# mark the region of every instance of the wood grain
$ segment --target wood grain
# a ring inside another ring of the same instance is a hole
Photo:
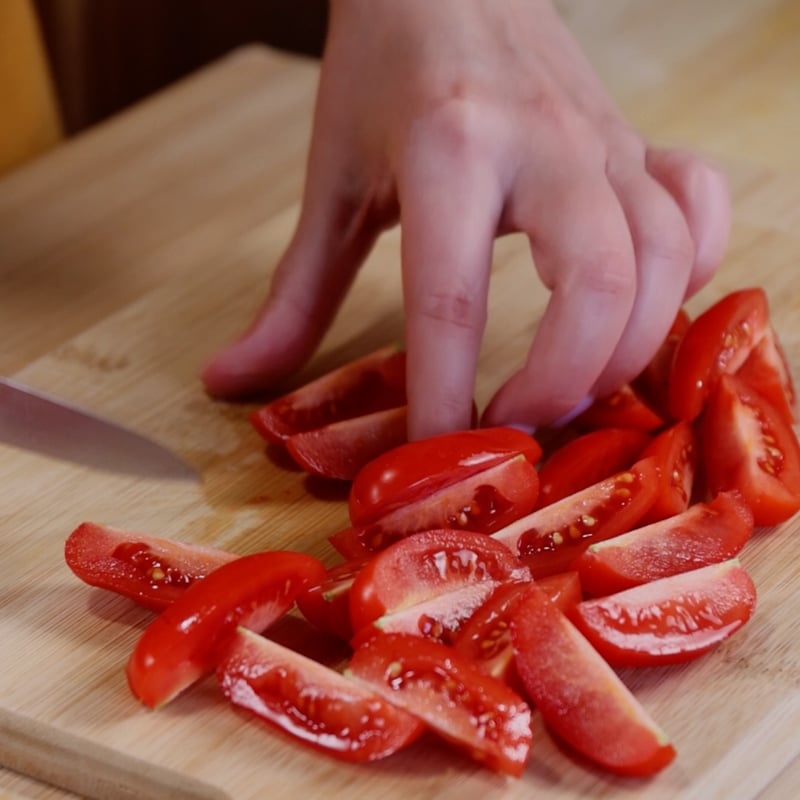
[[[250,49],[72,143],[63,150],[0,183],[0,370],[123,421],[167,443],[202,471],[203,487],[134,481],[0,447],[3,576],[0,585],[0,762],[86,796],[288,797],[343,796],[494,797],[615,797],[634,791],[645,798],[783,798],[795,783],[800,755],[800,656],[797,649],[800,577],[792,557],[800,520],[759,534],[742,557],[760,589],[755,620],[717,652],[687,667],[622,673],[671,736],[680,754],[675,764],[651,782],[632,784],[597,773],[560,753],[537,721],[534,758],[521,782],[506,782],[479,769],[430,739],[374,767],[352,767],[313,754],[224,706],[210,680],[155,715],[140,708],[127,693],[122,667],[148,613],[80,584],[63,565],[63,538],[84,518],[248,552],[265,547],[291,547],[334,559],[325,537],[346,520],[342,499],[267,457],[245,419],[251,407],[209,401],[196,379],[197,370],[222,342],[235,335],[258,301],[269,270],[288,239],[296,214],[316,71],[309,65]],[[737,216],[731,248],[720,274],[693,304],[696,309],[739,285],[764,284],[793,372],[800,375],[800,293],[797,285],[799,180],[740,160],[747,153],[719,147],[729,160]],[[480,365],[478,399],[481,404],[522,355],[546,297],[533,278],[526,242],[511,236],[497,242],[489,327]],[[320,352],[298,381],[403,334],[397,278],[398,235],[383,237]],[[742,16],[713,25],[675,60],[696,66],[704,41],[732,42],[744,24]],[[652,89],[629,78],[620,92],[655,125],[658,116],[636,100]],[[609,3],[611,9],[641,34],[649,28],[630,4]],[[694,143],[714,150],[713,128],[696,127]],[[746,18],[755,25],[772,5],[763,3]],[[653,44],[651,67],[661,57]]]

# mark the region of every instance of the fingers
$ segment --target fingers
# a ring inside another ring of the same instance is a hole
[[[731,225],[731,206],[727,179],[723,172],[714,168],[698,157],[683,150],[649,148],[646,157],[646,167],[649,173],[670,193],[682,211],[694,243],[695,253],[694,262],[685,297],[691,297],[710,280],[721,263],[727,247]]]
[[[403,284],[406,323],[407,385],[409,408],[409,437],[419,438],[471,426],[476,366],[486,319],[487,294],[493,242],[501,208],[502,192],[484,153],[474,152],[470,143],[456,135],[456,142],[432,133],[423,146],[417,147],[412,136],[398,181],[401,209]]]
[[[559,419],[585,399],[608,363],[628,322],[633,307],[637,284],[633,246],[625,217],[615,195],[601,170],[593,168],[568,175],[556,170],[549,181],[521,191],[528,195],[521,205],[521,214],[531,221],[525,227],[531,236],[537,269],[552,293],[523,367],[499,389],[484,414],[484,424],[519,424],[533,427]]]

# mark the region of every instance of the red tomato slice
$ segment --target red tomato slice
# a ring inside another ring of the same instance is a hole
[[[613,670],[566,617],[536,585],[528,587],[513,616],[511,626],[518,673],[530,698],[549,727],[563,740],[578,752],[609,771],[626,775],[650,775],[660,770],[673,760],[675,752],[667,737],[642,707]]]
[[[515,521],[491,536],[503,543],[529,567],[535,578],[567,570],[572,562],[591,544],[617,535],[633,528],[650,507],[658,490],[658,474],[655,459],[650,458],[641,460],[628,469]]]
[[[397,542],[370,560],[354,580],[350,592],[350,611],[353,628],[355,632],[387,614],[406,609],[469,584],[527,577],[527,573],[506,546],[483,534],[443,529],[421,532]]]
[[[737,373],[738,376],[771,403],[789,425],[793,425],[797,420],[797,395],[786,357],[774,331],[770,326]]]
[[[530,707],[504,683],[485,674],[471,661],[446,645],[406,634],[383,634],[370,639],[355,651],[346,673],[369,687],[392,703],[400,706],[423,720],[444,739],[469,753],[474,759],[494,770],[516,776],[520,775],[528,759],[531,745]]]
[[[392,346],[387,346],[338,368],[263,406],[251,414],[251,423],[259,434],[269,442],[281,444],[291,435],[315,429],[334,422],[389,408],[405,405],[405,353]]]
[[[183,595],[188,587],[222,565],[237,558],[234,554],[216,549],[128,531],[90,522],[84,522],[71,533],[65,544],[65,561],[74,574],[87,584],[109,590],[132,599],[143,606],[156,611],[161,611]]]
[[[697,503],[678,515],[647,525],[590,546],[572,565],[578,570],[582,587],[589,594],[597,596],[609,594],[651,581],[727,560],[738,554],[749,539],[753,530],[753,516],[743,498],[736,492],[725,492],[718,495],[709,503]]]
[[[737,560],[733,559],[657,580],[606,597],[580,602],[570,613],[572,621],[608,663],[615,667],[632,666],[651,666],[681,662],[696,658],[707,652],[736,631],[750,618],[755,607],[756,593],[752,580]]]
[[[674,357],[669,390],[669,404],[673,418],[691,421],[699,416],[709,395],[722,375],[736,373],[766,332],[769,318],[767,299],[763,289],[746,289],[731,293],[720,300],[695,319],[678,345]]]
[[[354,762],[375,761],[398,751],[416,739],[425,729],[424,724],[416,717],[386,701],[376,693],[328,668],[294,651],[240,627],[217,669],[218,682],[229,700],[312,747],[344,760]]]
[[[294,603],[296,596],[307,586],[321,582],[325,576],[325,567],[316,559],[306,554],[284,551],[275,551],[249,555],[224,564],[201,581],[194,584],[146,628],[128,661],[126,672],[132,693],[144,704],[153,708],[161,706],[215,667],[221,654],[240,625],[260,632],[281,617]]]
[[[539,469],[539,495],[537,509],[548,505],[630,467],[637,459],[651,439],[650,434],[634,428],[605,428],[587,433],[567,443],[553,453]]]
[[[406,441],[407,406],[374,412],[332,423],[313,430],[291,435],[286,441],[286,448],[296,463],[307,472],[325,478],[352,481],[364,466],[379,455],[400,445]]]
[[[602,428],[632,428],[647,432],[655,431],[664,425],[664,419],[645,403],[629,383],[607,396],[598,399],[585,411],[575,419],[575,425],[581,430],[594,430]]]
[[[759,526],[775,525],[789,518],[800,509],[800,447],[793,430],[774,409],[751,388],[736,376],[723,376],[709,398],[702,424],[703,456],[707,484],[712,493],[730,490],[738,490],[752,510],[755,524]]]
[[[482,533],[491,533],[532,511],[538,495],[538,477],[535,467],[521,454],[438,490],[363,526],[345,529],[330,537],[330,542],[345,558],[352,559],[378,552],[394,542],[420,531],[438,528],[466,529]]]
[[[659,469],[659,490],[654,502],[643,518],[642,522],[651,522],[663,519],[682,512],[688,507],[691,498],[698,458],[698,444],[696,435],[691,423],[681,421],[657,435],[641,454],[641,458],[652,457],[656,458]]]
[[[680,309],[664,341],[650,363],[634,381],[632,385],[641,398],[664,419],[668,419],[670,415],[668,398],[670,376],[675,352],[679,343],[690,326],[691,320],[685,309]]]
[[[329,569],[326,578],[320,583],[305,590],[298,595],[296,601],[298,608],[306,619],[321,630],[348,642],[354,636],[350,617],[350,591],[354,580],[369,559],[359,559],[343,563]]]
[[[541,455],[541,448],[531,436],[513,428],[497,427],[451,433],[405,444],[376,458],[359,473],[352,485],[349,501],[350,519],[353,525],[363,526],[407,505],[517,456],[522,455],[532,464],[536,464]]]

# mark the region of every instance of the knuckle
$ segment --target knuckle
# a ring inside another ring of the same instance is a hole
[[[449,325],[478,332],[486,322],[485,304],[481,301],[477,292],[466,289],[449,289],[430,292],[418,298],[416,311],[419,316]]]
[[[473,99],[466,97],[450,97],[437,101],[426,116],[425,125],[425,135],[430,143],[456,157],[466,160],[484,151],[488,140],[486,109]]]
[[[621,299],[632,299],[636,288],[636,280],[635,271],[632,267],[630,254],[619,250],[608,249],[606,250],[597,250],[590,254],[584,254],[578,257],[574,263],[574,271],[573,282],[578,283],[592,292],[607,295]]]

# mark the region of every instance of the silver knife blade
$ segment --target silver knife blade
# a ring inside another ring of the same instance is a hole
[[[95,414],[69,402],[7,378],[0,377],[0,442],[100,470],[148,478],[188,480],[200,481],[195,469],[164,446],[111,420]]]

